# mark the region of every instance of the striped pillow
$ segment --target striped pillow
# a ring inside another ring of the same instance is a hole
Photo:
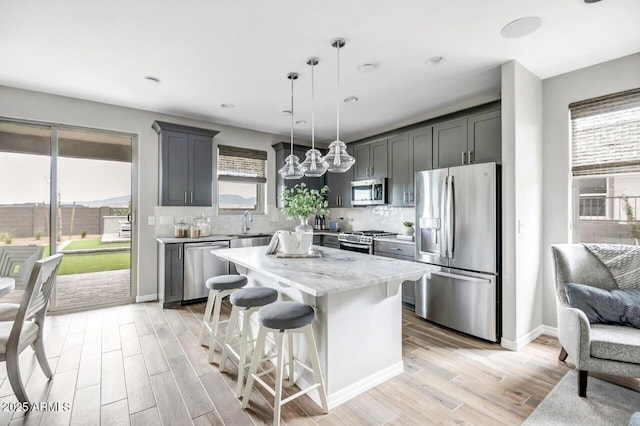
[[[640,290],[636,289],[621,289],[607,290],[582,284],[570,283],[565,284],[568,302],[571,306],[584,312],[590,323],[612,324],[630,326],[640,329]]]

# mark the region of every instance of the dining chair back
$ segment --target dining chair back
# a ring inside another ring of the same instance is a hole
[[[0,361],[6,361],[9,381],[16,397],[21,402],[30,403],[21,379],[19,363],[19,354],[28,346],[32,346],[42,370],[49,379],[53,376],[45,351],[43,331],[46,312],[49,300],[63,256],[62,254],[55,254],[46,258],[36,261],[24,293],[23,298],[15,318],[14,322],[0,322]]]

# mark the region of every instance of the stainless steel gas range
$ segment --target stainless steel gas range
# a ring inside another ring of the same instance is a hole
[[[388,236],[397,235],[393,233],[375,230],[367,230],[365,231],[359,231],[339,233],[338,238],[340,249],[364,253],[373,254],[373,242],[375,237]]]

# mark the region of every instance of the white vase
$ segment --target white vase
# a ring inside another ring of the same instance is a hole
[[[414,233],[414,228],[412,227],[404,227],[403,230],[403,235],[408,236],[412,236]]]
[[[280,249],[283,253],[288,254],[300,255],[307,254],[311,248],[313,237],[313,232],[286,231],[277,231]]]

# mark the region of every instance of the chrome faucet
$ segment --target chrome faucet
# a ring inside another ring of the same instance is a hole
[[[251,213],[248,211],[244,211],[243,216],[242,232],[243,234],[247,234],[248,230],[251,230],[248,226],[248,222],[252,222],[253,220]]]

